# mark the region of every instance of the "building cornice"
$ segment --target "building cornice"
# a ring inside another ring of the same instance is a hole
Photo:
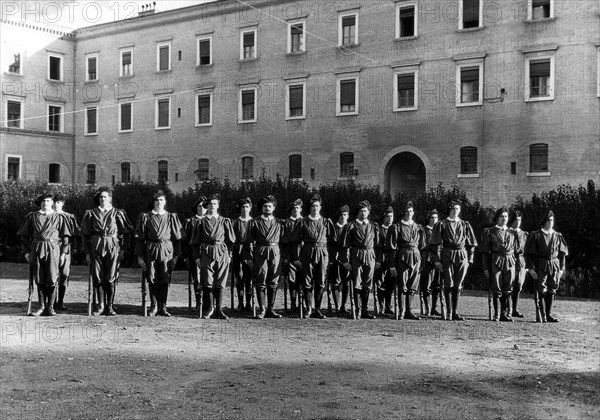
[[[524,54],[540,52],[553,51],[557,50],[559,48],[558,44],[546,44],[542,45],[534,45],[524,46],[520,51]]]
[[[23,129],[3,127],[0,127],[0,132],[13,135],[30,136],[49,138],[71,140],[75,140],[75,134],[61,133],[53,133],[41,130]]]

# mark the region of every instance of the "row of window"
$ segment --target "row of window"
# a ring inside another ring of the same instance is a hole
[[[548,145],[543,143],[529,145],[529,172],[534,173],[547,172],[549,171],[548,158]],[[460,173],[463,175],[473,175],[478,174],[478,163],[477,148],[472,146],[468,146],[460,148]],[[517,172],[517,162],[511,162],[511,169],[510,173],[514,176]]]
[[[483,58],[460,61],[457,65],[456,75],[457,81],[456,106],[483,105]],[[550,100],[554,99],[554,55],[527,57],[526,74],[529,83],[525,99],[529,101]],[[418,99],[419,73],[418,66],[397,70],[394,74],[394,90],[393,111],[410,111],[418,109]],[[346,76],[337,80],[336,99],[336,116],[357,115],[359,110],[359,76]],[[306,119],[306,79],[298,79],[287,84],[285,99],[285,119]],[[239,92],[238,123],[249,123],[257,121],[257,109],[258,87],[241,87]],[[195,126],[212,126],[213,93],[202,93],[195,96]],[[155,102],[155,129],[169,129],[171,125],[171,97],[158,97]],[[7,127],[23,128],[23,112],[21,99],[7,99],[6,122]],[[133,102],[118,104],[118,132],[132,132]],[[47,108],[48,132],[63,132],[63,105],[53,104]],[[98,107],[90,106],[85,109],[85,134],[98,134]],[[176,112],[181,117],[181,107]]]
[[[415,0],[396,4],[396,31],[395,35],[397,39],[418,37],[418,12],[419,2]],[[359,17],[358,9],[338,13],[338,46],[342,47],[355,45],[359,43],[358,21]],[[483,14],[483,0],[459,0],[457,11],[459,29],[482,28]],[[287,38],[287,52],[291,54],[306,52],[306,19],[288,21]],[[240,60],[249,60],[258,58],[257,26],[240,29],[240,49],[239,56]],[[536,20],[554,17],[554,0],[528,0],[527,20]],[[213,65],[212,40],[212,33],[201,35],[197,35],[196,50],[196,62],[197,66]],[[172,69],[171,45],[170,40],[156,42],[156,71],[168,71]],[[63,55],[59,53],[48,53],[48,80],[62,81],[64,76],[63,69]],[[133,46],[120,48],[119,76],[124,77],[133,76]],[[86,81],[97,81],[99,77],[99,58],[98,53],[88,53],[86,57]],[[21,54],[17,53],[9,64],[8,72],[22,74]],[[178,51],[178,60],[182,59],[182,52]]]

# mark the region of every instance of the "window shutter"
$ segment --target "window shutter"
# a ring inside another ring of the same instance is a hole
[[[342,26],[354,26],[356,21],[355,16],[347,16],[342,18]]]
[[[408,74],[406,75],[399,75],[398,78],[398,89],[399,91],[404,90],[413,90],[414,88],[414,74]]]
[[[207,108],[210,107],[210,96],[208,95],[200,95],[202,96],[198,96],[198,107],[199,109],[203,108]]]
[[[544,61],[531,61],[530,64],[530,77],[550,76],[550,61],[546,60]]]
[[[461,82],[469,82],[478,81],[479,79],[479,67],[471,67],[467,68],[462,68],[461,71]]]
[[[253,105],[254,103],[254,91],[247,91],[242,93],[242,106],[249,105]]]
[[[169,47],[167,46],[163,46],[165,47],[160,47],[159,52],[160,66],[160,70],[165,70],[169,69]]]
[[[131,63],[131,52],[124,52],[122,56],[122,64],[125,65],[130,65]]]

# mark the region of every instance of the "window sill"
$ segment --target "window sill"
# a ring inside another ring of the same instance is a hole
[[[553,95],[552,97],[548,96],[550,97],[536,97],[530,98],[532,97],[526,98],[525,97],[525,102],[536,102],[553,101],[554,99]]]
[[[213,125],[212,122],[211,123],[195,124],[195,127],[211,127]]]
[[[288,116],[287,118],[286,116],[286,121],[301,120],[305,120],[306,118],[306,116],[294,116],[292,117]]]
[[[485,26],[479,26],[477,27],[471,28],[467,28],[457,29],[456,32],[459,33],[464,33],[477,32],[482,30],[485,29]]]
[[[308,52],[305,50],[303,50],[301,51],[287,52],[286,56],[290,57],[294,56],[298,56],[306,54]]]
[[[238,62],[243,63],[249,62],[253,62],[258,60],[258,57],[254,57],[252,58],[242,58],[238,60]]]
[[[25,77],[24,74],[20,73],[8,72],[4,72],[4,75],[10,76],[21,77]]]
[[[457,178],[479,178],[480,176],[480,174],[478,173],[470,173],[468,174],[457,174]]]
[[[359,113],[357,112],[340,112],[335,115],[338,117],[355,116],[359,115]]]
[[[406,107],[404,108],[397,108],[392,111],[397,112],[405,112],[412,111],[416,111],[419,109],[416,107]]]
[[[83,83],[88,84],[98,84],[99,80],[100,79],[94,79],[92,80],[87,80]]]
[[[556,20],[556,17],[554,16],[552,17],[548,17],[533,19],[533,18],[525,20],[525,23],[530,24],[538,23],[551,22]]]
[[[125,75],[119,76],[119,79],[126,79],[133,78],[134,76],[134,74],[129,74],[131,75]]]
[[[198,70],[206,68],[212,68],[214,65],[215,64],[211,62],[210,64],[199,64],[195,65],[195,69]]]
[[[456,106],[457,108],[468,107],[481,106],[484,104],[481,102],[473,102],[469,103],[457,103]]]
[[[48,185],[61,186],[62,184],[63,183],[57,182],[48,182]]]
[[[48,133],[53,134],[62,134],[65,132],[63,131],[59,131],[47,130]]]
[[[337,181],[352,181],[356,180],[356,176],[350,176],[348,177],[344,176],[338,176],[337,179]]]
[[[130,133],[134,131],[131,129],[129,130],[118,130],[118,133],[122,134],[121,133],[125,134],[126,133]]]
[[[85,133],[84,135],[85,137],[89,137],[98,136],[98,133]]]
[[[350,49],[359,47],[362,44],[358,43],[354,43],[352,44],[348,44],[338,45],[337,48],[342,50],[346,49]]]
[[[155,74],[159,74],[168,73],[172,72],[172,69],[168,69],[164,70],[159,70],[155,71]]]
[[[58,80],[47,78],[47,82],[52,83],[59,83],[63,84],[66,83],[62,80]]]
[[[250,120],[238,121],[238,124],[249,124],[256,123],[257,121],[255,118],[254,120]]]
[[[415,35],[411,36],[401,37],[394,38],[394,42],[399,42],[415,40],[419,38],[419,35]]]
[[[529,177],[549,177],[551,176],[551,172],[547,171],[545,172],[527,172],[526,176]]]
[[[172,128],[169,126],[167,127],[155,127],[156,132],[157,131],[162,130],[168,130]]]
[[[302,177],[296,178],[298,177],[291,177],[287,178],[291,181],[296,182],[304,182],[304,179]]]

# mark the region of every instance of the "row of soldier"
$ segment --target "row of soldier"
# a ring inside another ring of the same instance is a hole
[[[238,310],[253,310],[256,318],[281,318],[275,310],[276,296],[283,273],[286,310],[288,295],[292,312],[299,312],[301,317],[326,318],[321,309],[324,292],[333,302],[333,312],[346,313],[349,299],[352,318],[374,318],[378,315],[419,320],[412,300],[421,292],[421,313],[459,321],[465,319],[457,313],[464,280],[478,244],[471,225],[460,218],[461,205],[457,201],[449,204],[447,217],[440,221],[436,209],[428,213],[426,227],[413,221],[414,209],[411,202],[406,203],[396,224],[391,206],[385,210],[381,224],[370,221],[371,206],[366,200],[359,203],[355,221],[349,222],[349,206],[339,208],[333,220],[321,217],[322,198],[316,194],[310,201],[310,215],[302,217],[302,200],[295,200],[288,209],[291,216],[283,221],[273,216],[277,202],[273,196],[265,196],[256,204],[261,216],[251,218],[252,203],[249,198],[241,199],[236,208],[240,216],[232,220],[219,214],[220,196],[199,197],[192,206],[193,215],[182,224],[177,215],[166,210],[166,197],[161,190],[153,196],[148,212],[140,213],[134,226],[123,210],[113,208],[111,188],[101,187],[94,195],[95,208],[86,211],[80,227],[75,217],[63,211],[64,197],[47,193],[38,198],[39,211],[29,213],[19,231],[26,259],[30,264],[30,282],[37,284],[40,308],[31,315],[55,315],[55,309],[64,309],[64,297],[69,276],[70,239],[80,234],[97,302],[93,315],[116,315],[114,308],[115,288],[120,264],[133,236],[135,243],[135,253],[147,284],[151,303],[149,314],[168,316],[167,303],[171,274],[179,256],[183,255],[194,285],[197,314],[205,318],[228,319],[222,309],[228,273],[232,270],[239,301]],[[541,222],[539,230],[529,235],[520,229],[522,214],[501,208],[494,217],[496,225],[483,231],[481,251],[484,258],[484,273],[489,282],[490,319],[504,321],[523,316],[518,310],[519,297],[527,271],[536,282],[536,312],[540,322],[558,322],[552,315],[552,308],[568,251],[562,235],[553,230],[554,217],[551,211]],[[368,311],[369,297],[373,290],[375,314]],[[254,297],[259,305],[256,313]],[[491,317],[492,300],[495,313]]]

